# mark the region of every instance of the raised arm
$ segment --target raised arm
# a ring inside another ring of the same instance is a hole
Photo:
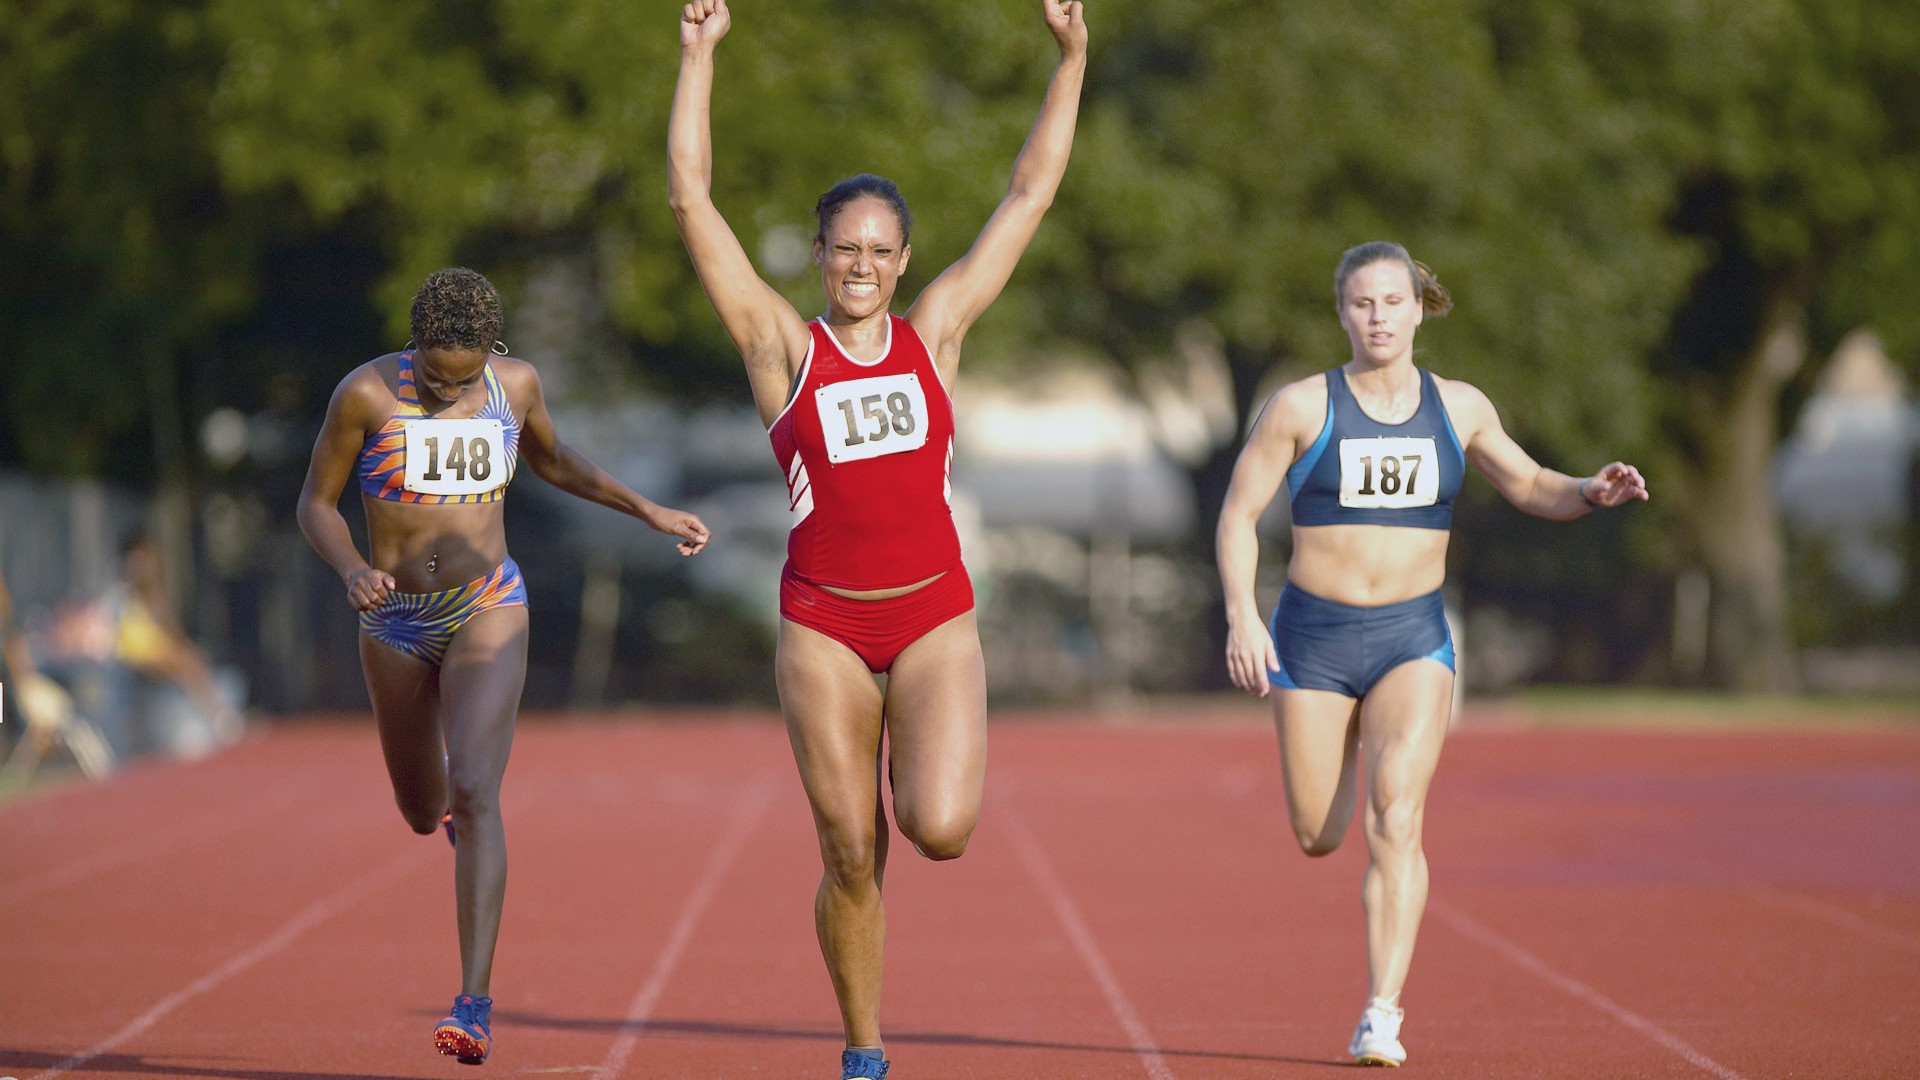
[[[1616,460],[1589,477],[1574,477],[1540,465],[1506,433],[1495,409],[1484,393],[1468,384],[1447,380],[1442,388],[1447,410],[1463,440],[1466,457],[1512,505],[1526,513],[1553,520],[1570,520],[1595,510],[1651,498],[1645,482],[1638,469]]]
[[[384,600],[396,584],[390,573],[371,567],[354,543],[347,523],[339,508],[339,499],[351,475],[367,432],[367,418],[375,412],[382,381],[371,365],[364,365],[348,375],[336,388],[315,445],[297,506],[297,521],[310,544],[339,576],[347,588],[349,601],[356,610],[368,610]]]
[[[711,533],[697,515],[659,505],[635,492],[575,450],[560,441],[544,401],[544,393],[536,371],[530,365],[508,360],[499,365],[514,364],[512,376],[517,396],[530,402],[522,427],[520,451],[527,463],[542,479],[569,494],[632,516],[655,530],[679,538],[678,550],[684,555],[695,555],[705,547]]]
[[[668,200],[702,286],[742,357],[763,422],[770,423],[785,405],[793,376],[805,354],[809,337],[805,323],[790,304],[758,276],[739,241],[711,200],[712,160],[710,110],[717,45],[731,26],[726,0],[696,0],[684,6],[680,24],[681,62],[670,118],[668,140]]]
[[[1055,196],[1069,160],[1085,72],[1088,36],[1080,1],[1042,0],[1046,24],[1059,46],[1061,59],[1051,78],[1037,119],[1014,165],[1007,193],[968,252],[926,288],[906,315],[931,349],[942,376],[950,382],[956,373],[961,343],[972,324],[1000,294]]]

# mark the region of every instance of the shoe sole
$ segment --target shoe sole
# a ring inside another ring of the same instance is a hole
[[[434,1037],[436,1050],[443,1055],[455,1057],[457,1061],[463,1064],[479,1065],[485,1062],[490,1054],[490,1043],[482,1043],[458,1028],[444,1027],[436,1030]]]
[[[1362,1055],[1355,1058],[1356,1065],[1371,1067],[1379,1067],[1396,1068],[1403,1063],[1385,1057],[1370,1055]]]

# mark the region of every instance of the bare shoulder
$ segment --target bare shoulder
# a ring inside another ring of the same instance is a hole
[[[511,356],[495,356],[489,360],[489,364],[511,400],[517,403],[526,401],[541,392],[541,383],[537,368],[530,362]]]
[[[1463,423],[1476,426],[1489,420],[1497,420],[1497,413],[1490,399],[1477,387],[1464,381],[1444,378],[1436,374],[1433,378],[1442,402],[1450,418],[1458,427]]]
[[[1317,432],[1323,424],[1328,403],[1328,394],[1325,373],[1317,373],[1282,386],[1271,395],[1263,407],[1258,423],[1260,428],[1279,434],[1297,437],[1307,431]]]
[[[357,366],[347,373],[336,387],[333,397],[337,409],[370,414],[387,411],[397,402],[398,354],[388,354]]]

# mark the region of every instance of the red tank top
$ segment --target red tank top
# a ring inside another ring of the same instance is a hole
[[[854,590],[886,589],[911,584],[954,568],[961,556],[950,507],[953,416],[949,395],[923,342],[907,320],[889,314],[889,337],[884,355],[869,364],[850,359],[821,320],[810,322],[811,344],[789,403],[768,429],[775,455],[786,476],[793,519],[788,541],[788,559],[796,572],[816,584]]]

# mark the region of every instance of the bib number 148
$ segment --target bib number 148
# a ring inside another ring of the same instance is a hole
[[[409,420],[405,424],[406,466],[403,485],[406,490],[426,494],[448,496],[486,494],[505,483],[498,471],[506,460],[503,424],[498,420],[475,418]]]

